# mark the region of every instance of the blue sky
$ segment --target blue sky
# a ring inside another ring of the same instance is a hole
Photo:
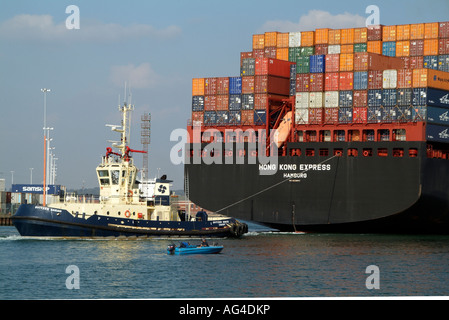
[[[168,139],[174,129],[186,127],[191,108],[191,79],[195,77],[234,76],[239,75],[239,53],[251,50],[252,34],[268,31],[307,31],[322,27],[340,28],[362,26],[368,15],[364,12],[367,6],[374,4],[380,8],[380,22],[386,25],[449,20],[449,4],[447,0],[433,1],[294,1],[290,0],[266,1],[233,0],[221,1],[184,0],[162,1],[42,1],[4,0],[0,5],[0,178],[5,178],[7,187],[11,185],[11,171],[14,171],[14,183],[29,183],[32,167],[34,184],[42,182],[43,150],[43,95],[39,89],[46,87],[52,90],[47,97],[47,124],[54,129],[51,135],[57,158],[57,183],[73,188],[98,186],[94,170],[108,146],[107,140],[118,137],[104,125],[119,123],[118,96],[123,96],[124,81],[130,82],[135,110],[133,115],[132,148],[140,149],[140,116],[146,112],[152,113],[152,125],[150,151],[150,176],[154,176],[159,170],[175,180],[175,188],[183,188],[183,167],[170,164],[170,149],[176,144]],[[66,8],[71,4],[80,8],[80,30],[65,29]],[[141,155],[135,154],[136,164],[140,167],[142,163]]]

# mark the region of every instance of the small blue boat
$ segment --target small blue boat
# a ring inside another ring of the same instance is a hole
[[[216,254],[220,253],[223,249],[223,246],[214,245],[212,246],[201,246],[191,245],[184,242],[182,242],[180,246],[177,246],[173,244],[169,245],[167,249],[167,254],[185,255],[190,254]]]

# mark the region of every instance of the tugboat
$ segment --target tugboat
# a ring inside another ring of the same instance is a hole
[[[100,196],[98,200],[92,201],[75,197],[61,197],[59,202],[43,206],[27,204],[22,204],[12,219],[14,225],[22,236],[45,237],[149,237],[166,236],[191,237],[240,237],[249,230],[247,225],[233,218],[227,217],[212,217],[203,211],[198,212],[194,218],[179,211],[170,190],[170,182],[165,175],[159,178],[142,183],[136,179],[138,170],[133,161],[131,153],[140,151],[131,149],[128,145],[129,118],[127,114],[134,109],[131,104],[124,103],[119,109],[122,114],[122,126],[110,126],[111,130],[121,134],[120,142],[113,142],[112,147],[117,148],[119,152],[114,152],[110,147],[106,149],[106,155],[102,157],[102,161],[96,169],[97,176],[100,188]]]

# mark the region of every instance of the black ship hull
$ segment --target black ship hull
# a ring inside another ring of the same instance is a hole
[[[276,174],[263,174],[264,167],[257,163],[251,165],[250,152],[245,152],[244,164],[236,164],[236,152],[234,152],[233,164],[225,164],[224,154],[221,164],[194,164],[192,159],[186,159],[185,169],[188,173],[190,182],[190,199],[203,208],[242,219],[262,223],[283,231],[354,232],[421,233],[449,233],[449,161],[426,157],[426,142],[335,142],[289,143],[287,155],[277,157]],[[309,152],[292,156],[290,151],[296,147],[309,148]],[[191,145],[193,150],[199,146]]]

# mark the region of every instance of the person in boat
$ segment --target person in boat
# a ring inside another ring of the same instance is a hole
[[[202,238],[202,241],[200,246],[203,247],[208,247],[209,246],[205,238]]]

